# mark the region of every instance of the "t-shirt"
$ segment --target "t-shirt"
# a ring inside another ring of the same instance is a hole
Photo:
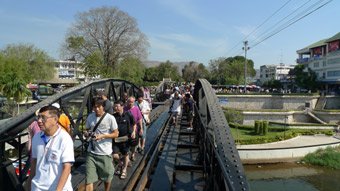
[[[53,136],[49,137],[45,136],[43,132],[38,133],[33,137],[32,144],[32,158],[37,159],[36,167],[36,171],[35,175],[32,180],[32,185],[40,190],[56,190],[57,185],[61,175],[63,167],[63,163],[68,163],[66,162],[74,163],[74,152],[73,141],[69,134],[59,128]],[[70,174],[64,187],[64,190],[72,190],[71,178],[71,174]]]
[[[69,134],[70,132],[70,125],[71,123],[67,115],[63,113],[62,113],[59,118],[58,122],[62,127],[65,131],[66,130]]]
[[[170,98],[171,102],[171,107],[170,105],[171,112],[176,112],[180,113],[181,111],[182,96],[180,95],[179,94],[177,98],[174,96],[172,94]]]
[[[121,114],[117,112],[118,113],[114,113],[113,117],[114,115],[115,118],[118,126],[119,136],[120,137],[130,134],[131,134],[133,129],[132,129],[135,122],[133,116],[129,113],[131,112],[123,112],[122,116]]]
[[[88,148],[88,152],[90,152],[97,155],[111,155],[112,151],[112,139],[103,139],[101,140],[91,141],[91,144],[93,143],[94,148],[93,150],[91,145]],[[112,132],[118,128],[114,115],[106,114],[94,133],[97,134],[111,134]],[[86,123],[86,129],[90,129],[92,130],[101,117],[97,117],[95,111],[88,116]]]
[[[145,100],[144,99],[141,103],[137,102],[135,103],[137,104],[139,108],[142,113],[143,116],[146,122],[150,122],[149,115],[150,109],[151,111],[151,109],[148,102]],[[143,113],[147,112],[148,112],[147,114],[143,114]]]
[[[142,120],[142,116],[141,112],[138,107],[139,106],[135,106],[129,109],[128,107],[124,107],[124,111],[129,111],[132,115],[134,118],[135,122],[137,125],[137,129],[139,132],[140,126],[140,125],[139,121]]]
[[[114,113],[113,108],[113,106],[111,102],[109,102],[111,101],[107,99],[106,101],[105,99],[104,106],[104,110],[106,113],[113,114]]]

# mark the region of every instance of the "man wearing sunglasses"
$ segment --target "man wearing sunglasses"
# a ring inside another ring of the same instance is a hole
[[[42,131],[34,136],[32,142],[32,163],[29,183],[31,183],[31,191],[46,190],[72,190],[71,177],[70,173],[71,171],[71,167],[74,161],[74,151],[72,139],[66,131],[62,131],[58,124],[58,108],[51,106],[45,106],[40,109],[37,118],[38,124],[41,130]]]

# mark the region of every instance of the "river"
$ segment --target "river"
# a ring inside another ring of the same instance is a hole
[[[336,170],[308,165],[304,164],[288,163],[280,163],[278,164],[272,164],[250,165],[244,165],[245,173],[249,183],[251,191],[340,191],[340,170]]]

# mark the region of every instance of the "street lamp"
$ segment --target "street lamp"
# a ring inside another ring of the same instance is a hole
[[[245,51],[245,56],[244,71],[244,93],[246,93],[247,77],[247,50],[251,49],[248,47],[248,41],[244,41],[244,47],[241,48]]]

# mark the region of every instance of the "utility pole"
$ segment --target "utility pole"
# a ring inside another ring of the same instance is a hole
[[[244,71],[244,93],[246,93],[247,77],[247,50],[251,49],[248,47],[248,41],[244,41],[244,47],[241,48],[245,51],[245,56]]]

